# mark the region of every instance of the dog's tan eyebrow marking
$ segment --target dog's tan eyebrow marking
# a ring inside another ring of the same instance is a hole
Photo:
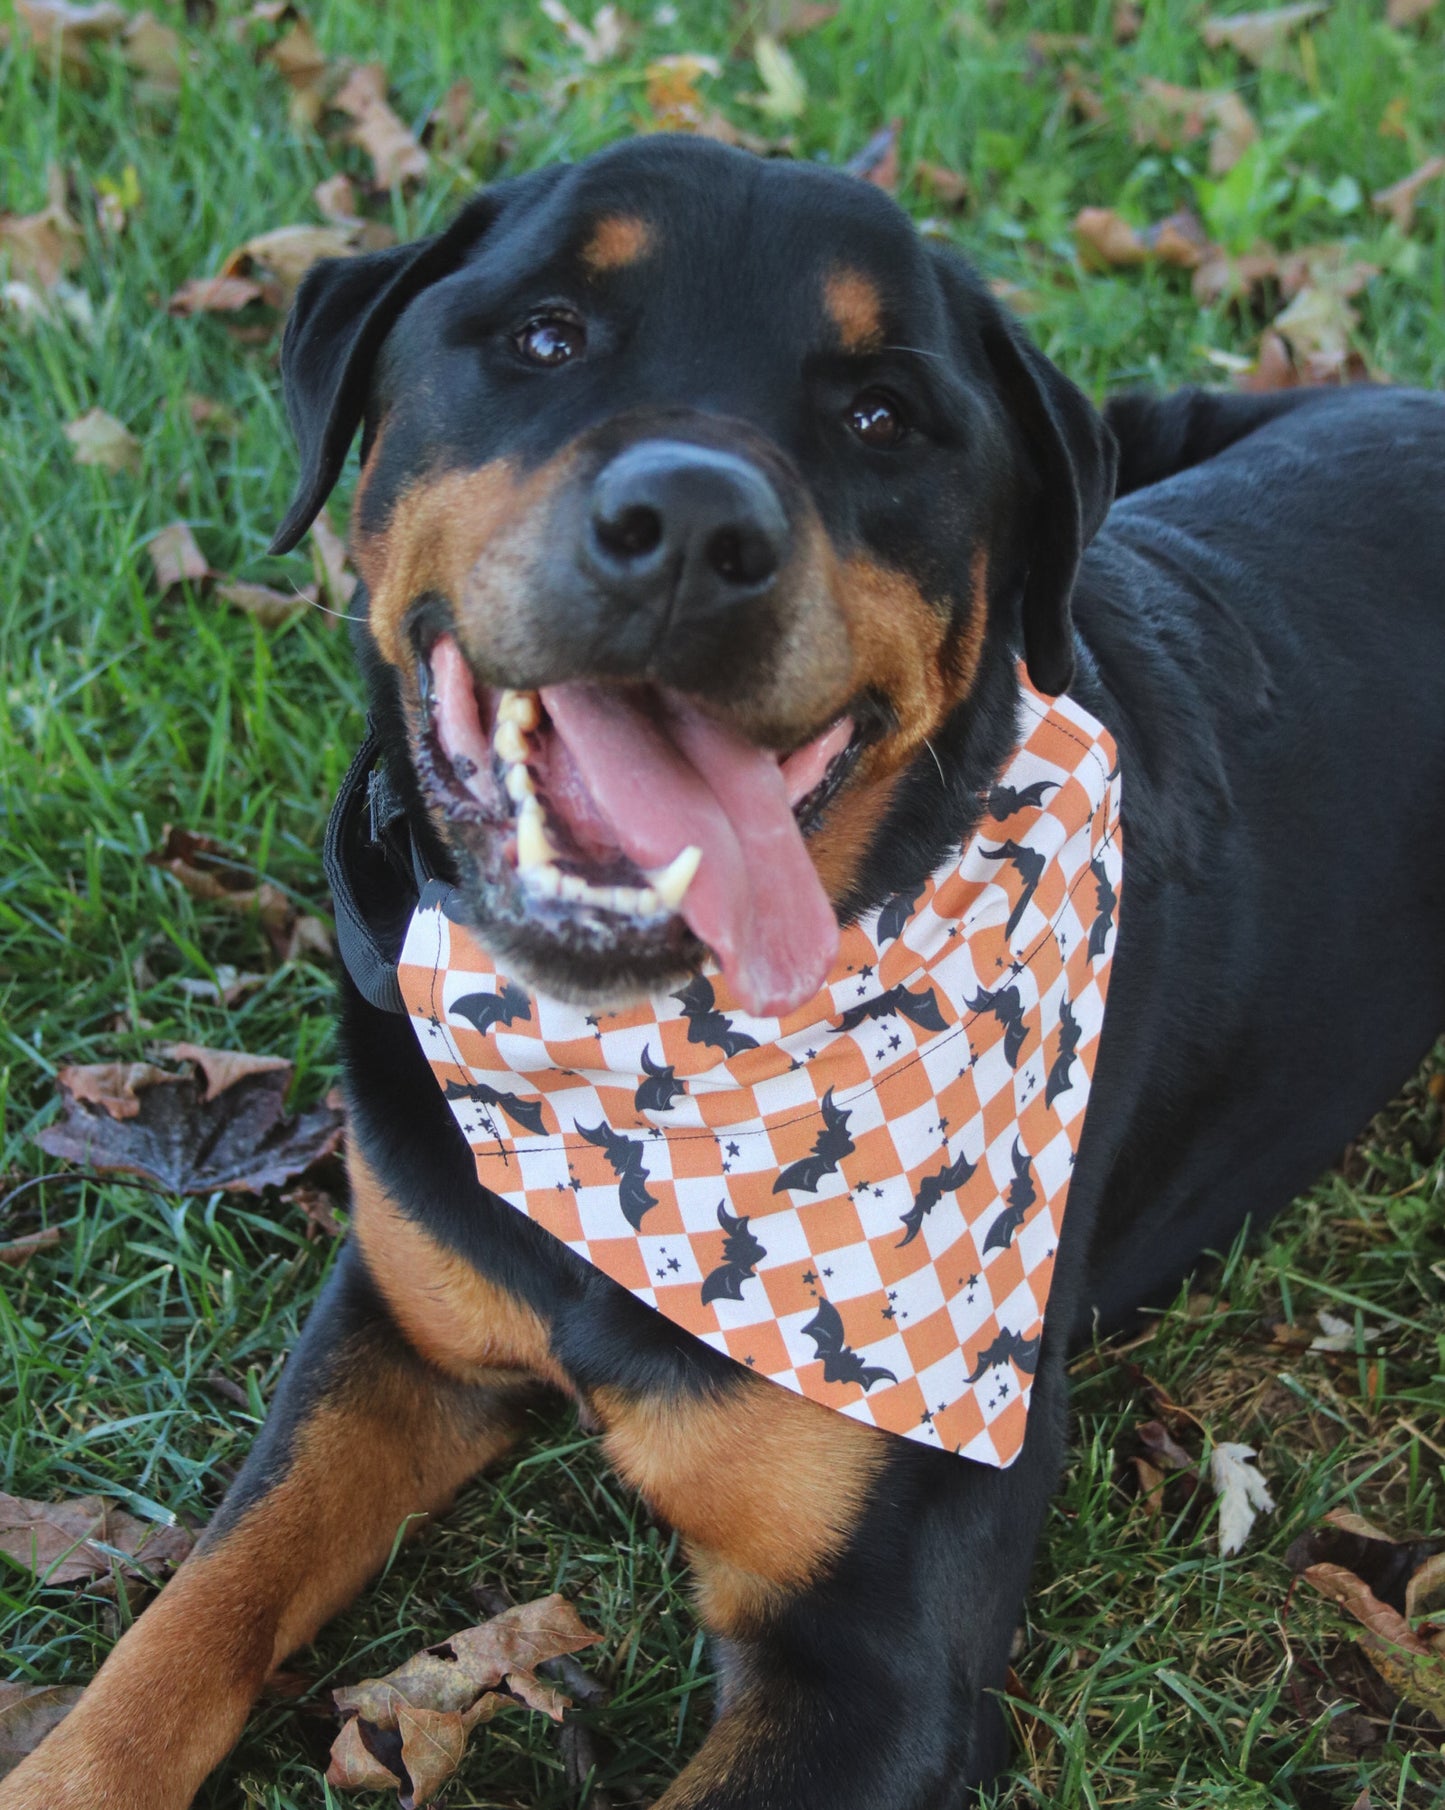
[[[597,274],[625,267],[641,259],[652,249],[654,237],[653,230],[649,223],[638,216],[614,214],[604,216],[596,222],[581,254],[582,260],[590,271]]]
[[[861,353],[879,349],[883,336],[883,316],[882,301],[877,286],[871,278],[855,268],[839,267],[829,272],[824,281],[824,302],[846,352]]]

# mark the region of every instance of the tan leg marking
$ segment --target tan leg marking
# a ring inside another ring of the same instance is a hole
[[[566,1376],[551,1354],[548,1324],[531,1308],[489,1280],[397,1208],[355,1147],[347,1155],[352,1198],[353,1233],[362,1249],[368,1271],[395,1322],[414,1349],[430,1363],[461,1382],[472,1382],[502,1374],[540,1378],[568,1389]]]
[[[635,216],[609,215],[598,220],[581,254],[583,262],[592,273],[599,274],[628,266],[640,260],[653,248],[654,232],[648,222]]]
[[[449,1385],[432,1386],[421,1367],[382,1362],[359,1340],[354,1367],[335,1396],[323,1400],[297,1431],[287,1471],[234,1525],[202,1544],[114,1649],[85,1696],[50,1738],[0,1785],[2,1810],[180,1810],[241,1733],[249,1707],[270,1670],[317,1631],[384,1562],[400,1529],[445,1505],[460,1484],[502,1453],[513,1437],[501,1411],[490,1427],[459,1403]]]
[[[710,1629],[732,1634],[756,1625],[772,1605],[817,1577],[850,1537],[885,1458],[887,1436],[760,1378],[708,1397],[631,1397],[615,1389],[599,1391],[593,1402],[608,1430],[605,1447],[615,1467],[684,1538],[693,1567],[700,1613]]]
[[[851,354],[860,354],[877,349],[883,340],[883,317],[882,300],[875,282],[863,272],[843,266],[830,272],[824,280],[824,304],[838,334],[843,350]]]

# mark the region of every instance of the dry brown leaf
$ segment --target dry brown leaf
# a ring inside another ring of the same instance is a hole
[[[1445,155],[1436,155],[1396,183],[1373,193],[1372,204],[1377,211],[1389,214],[1402,233],[1408,233],[1413,225],[1417,195],[1421,189],[1445,173]]]
[[[166,525],[150,538],[147,547],[158,586],[163,593],[184,582],[199,583],[213,576],[212,570],[201,551],[188,524],[179,520]]]
[[[298,921],[296,909],[286,894],[269,880],[257,881],[249,865],[229,853],[216,839],[165,824],[162,847],[146,857],[147,864],[165,869],[196,899],[220,904],[242,915],[256,914],[275,952],[284,960],[291,958]]]
[[[167,303],[168,312],[179,317],[203,313],[235,313],[263,297],[263,285],[248,278],[232,275],[189,279],[176,290]]]
[[[32,280],[45,289],[54,288],[68,271],[77,268],[84,256],[83,229],[69,211],[67,178],[62,167],[54,163],[47,167],[47,205],[31,215],[0,214],[0,261],[16,279]]]
[[[1445,1551],[1441,1551],[1426,1560],[1412,1575],[1406,1588],[1405,1613],[1407,1620],[1413,1623],[1425,1616],[1445,1620]],[[1431,1638],[1436,1651],[1445,1652],[1445,1645],[1441,1644],[1441,1635],[1437,1634]]]
[[[169,1079],[168,1072],[149,1062],[89,1064],[62,1068],[57,1077],[60,1085],[77,1100],[98,1107],[114,1119],[134,1118],[141,1108],[137,1090],[159,1080]]]
[[[402,1790],[402,1780],[370,1752],[362,1737],[363,1723],[358,1717],[345,1722],[333,1743],[326,1779],[328,1784],[340,1791],[373,1791],[391,1789]]]
[[[614,59],[622,48],[629,22],[614,4],[605,4],[595,11],[590,29],[581,24],[560,0],[540,0],[540,10],[562,32],[568,43],[580,51],[584,64],[598,66]]]
[[[423,180],[430,167],[429,157],[414,135],[386,101],[387,79],[383,65],[375,63],[356,67],[332,99],[332,105],[350,116],[355,123],[347,136],[372,159],[377,187],[389,190],[400,189],[406,182]]]
[[[38,1143],[51,1155],[105,1173],[134,1173],[175,1194],[206,1194],[216,1191],[259,1193],[269,1187],[281,1187],[336,1151],[341,1141],[345,1115],[329,1101],[291,1118],[284,1111],[290,1063],[176,1044],[171,1050],[199,1066],[203,1074],[162,1075],[136,1083],[137,1110],[126,1118],[90,1106],[68,1087],[62,1072],[62,1115],[38,1134]]]
[[[311,1240],[318,1232],[330,1238],[339,1238],[345,1230],[334,1214],[336,1203],[332,1195],[319,1187],[304,1182],[287,1189],[285,1198],[293,1205],[299,1208],[308,1222],[307,1237]]]
[[[704,54],[680,53],[659,58],[648,65],[645,74],[645,98],[654,129],[664,131],[697,132],[708,113],[698,85],[703,77],[717,77],[722,67],[716,58]]]
[[[83,1693],[83,1687],[35,1685],[13,1680],[0,1682],[0,1778],[4,1777],[56,1727]]]
[[[1094,124],[1101,124],[1110,119],[1110,109],[1081,66],[1072,62],[1065,65],[1060,78],[1061,89],[1070,108],[1078,117]]]
[[[1296,364],[1311,383],[1347,382],[1352,356],[1351,335],[1359,323],[1359,312],[1351,306],[1344,288],[1326,283],[1303,286],[1273,322],[1273,330],[1285,340]]]
[[[50,1585],[108,1576],[116,1564],[125,1575],[136,1577],[181,1563],[193,1546],[193,1538],[183,1527],[145,1522],[96,1495],[53,1503],[20,1498],[0,1493],[0,1550]]]
[[[1210,173],[1218,177],[1232,168],[1259,136],[1258,125],[1240,97],[1231,90],[1193,90],[1146,76],[1141,79],[1137,98],[1130,110],[1135,143],[1172,151],[1210,132],[1208,159]]]
[[[141,464],[141,443],[124,424],[104,410],[94,408],[64,426],[63,433],[72,446],[76,464],[98,466],[113,473],[138,472]]]
[[[891,194],[895,192],[900,174],[899,146],[903,120],[895,118],[874,133],[861,149],[844,166],[845,171]]]
[[[286,25],[281,35],[259,52],[259,60],[271,64],[285,80],[290,91],[288,110],[293,124],[314,128],[325,109],[327,95],[337,75],[318,43],[307,19],[291,4],[274,5],[264,2],[252,7],[243,25]]]
[[[122,34],[122,53],[128,66],[144,77],[150,88],[161,94],[179,93],[185,61],[181,38],[173,28],[160,22],[147,10],[130,17]]]
[[[317,602],[315,586],[305,586],[291,592],[284,592],[260,583],[232,580],[217,586],[217,595],[226,602],[252,616],[266,629],[279,627]]]
[[[1112,34],[1116,43],[1130,42],[1138,35],[1143,23],[1142,9],[1132,0],[1116,0],[1112,16]]]
[[[43,1250],[54,1248],[62,1241],[62,1231],[57,1227],[41,1229],[14,1239],[0,1243],[0,1266],[18,1267]]]
[[[275,228],[253,237],[228,255],[222,268],[221,279],[253,275],[255,266],[272,273],[279,287],[279,301],[288,306],[305,272],[322,259],[355,256],[359,248],[357,226],[296,224]]]
[[[1413,23],[1428,14],[1436,4],[1438,0],[1388,0],[1386,15],[1389,25],[1400,27]]]
[[[317,184],[313,190],[313,200],[325,219],[335,225],[348,227],[360,224],[359,204],[354,184],[350,176],[343,172],[339,172]]]
[[[1278,254],[1266,245],[1246,254],[1234,256],[1215,245],[1209,249],[1194,274],[1192,292],[1196,301],[1205,307],[1223,300],[1249,300],[1261,285],[1279,278],[1280,262]]]
[[[919,159],[913,166],[914,179],[922,194],[934,203],[952,210],[961,210],[968,205],[972,189],[967,178],[940,164]]]
[[[1112,209],[1084,208],[1075,220],[1075,235],[1085,262],[1097,268],[1125,268],[1140,265],[1152,259],[1181,269],[1196,269],[1211,249],[1198,218],[1184,209],[1154,225],[1138,230]]]
[[[1437,1651],[1411,1628],[1404,1615],[1376,1597],[1363,1580],[1341,1565],[1323,1563],[1308,1567],[1300,1575],[1354,1618],[1363,1629],[1357,1643],[1381,1678],[1400,1696],[1445,1723],[1445,1650]]]
[[[25,25],[35,45],[37,55],[51,73],[57,72],[83,82],[91,73],[90,45],[115,37],[127,24],[127,13],[109,0],[97,0],[96,4],[70,4],[68,0],[15,0],[15,17]]]
[[[219,963],[214,966],[214,979],[199,977],[179,977],[176,986],[189,997],[211,1003],[233,1005],[263,987],[266,981],[265,974],[237,970],[233,964]]]
[[[1271,329],[1266,329],[1261,336],[1254,364],[1238,378],[1237,388],[1250,392],[1270,392],[1299,386],[1301,379],[1293,363],[1288,346],[1281,336]]]
[[[425,1804],[449,1780],[461,1758],[468,1731],[516,1699],[559,1720],[570,1699],[535,1674],[537,1665],[594,1644],[600,1637],[589,1631],[561,1596],[512,1607],[482,1625],[461,1630],[444,1643],[417,1654],[389,1674],[332,1692],[335,1706],[348,1719],[334,1745],[327,1780],[339,1789],[364,1789],[361,1774],[375,1780],[380,1765],[372,1751],[379,1734],[400,1734],[402,1760],[412,1785],[404,1803]]]
[[[313,552],[313,564],[319,595],[331,609],[344,613],[357,582],[355,573],[349,567],[345,541],[335,529],[324,507],[311,526],[310,535]]]
[[[1246,60],[1260,67],[1276,67],[1285,59],[1293,34],[1329,10],[1325,0],[1299,0],[1299,3],[1261,11],[1208,18],[1200,26],[1201,35],[1208,48],[1217,49],[1228,46]]]

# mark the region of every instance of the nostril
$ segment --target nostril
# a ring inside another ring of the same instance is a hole
[[[608,552],[622,560],[640,559],[656,550],[664,536],[661,515],[649,505],[636,504],[609,516],[599,516],[594,519],[594,529],[597,539]]]
[[[712,570],[729,583],[737,585],[756,585],[771,576],[778,566],[777,550],[769,537],[760,531],[728,525],[716,530],[709,538],[704,552]]]

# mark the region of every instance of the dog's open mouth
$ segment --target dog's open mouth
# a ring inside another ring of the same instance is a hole
[[[527,692],[479,686],[453,634],[444,632],[432,644],[420,666],[424,713],[422,779],[448,818],[484,834],[493,876],[512,879],[522,908],[564,936],[571,925],[594,951],[604,951],[609,931],[621,942],[679,919],[712,950],[740,1001],[755,1013],[785,1013],[810,998],[823,983],[837,950],[838,925],[804,841],[853,768],[869,736],[867,707],[841,715],[785,757],[750,742],[679,695],[651,687],[572,682]]]

